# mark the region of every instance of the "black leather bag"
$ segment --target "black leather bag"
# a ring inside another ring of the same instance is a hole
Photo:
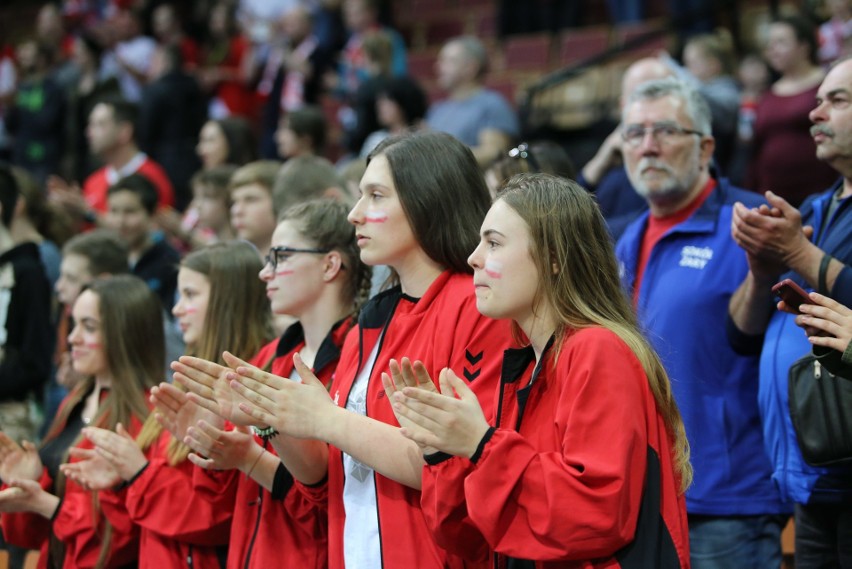
[[[821,466],[852,464],[852,381],[829,372],[812,353],[794,362],[789,371],[789,408],[792,421],[803,457],[810,465]]]

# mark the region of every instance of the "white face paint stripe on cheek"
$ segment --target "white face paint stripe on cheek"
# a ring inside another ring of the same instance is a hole
[[[365,219],[367,223],[383,223],[387,221],[389,216],[387,212],[383,211],[370,211],[365,214]]]
[[[497,279],[502,278],[503,268],[503,264],[492,260],[487,260],[484,267],[485,272],[489,277]]]

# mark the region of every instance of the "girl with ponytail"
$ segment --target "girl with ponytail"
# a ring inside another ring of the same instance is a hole
[[[304,358],[294,355],[292,364],[302,381],[296,384],[274,370],[271,374],[239,360],[227,360],[231,369],[224,374],[198,361],[182,361],[176,378],[201,397],[209,394],[217,401],[238,402],[237,410],[256,426],[273,428],[293,438],[281,457],[299,494],[328,505],[328,565],[333,569],[345,567],[397,569],[456,566],[430,535],[419,504],[423,457],[416,445],[402,436],[382,387],[381,373],[387,370],[391,359],[408,355],[422,360],[430,371],[452,366],[482,397],[483,406],[491,410],[501,354],[510,343],[509,325],[482,316],[476,310],[471,271],[465,260],[477,241],[477,227],[487,211],[490,198],[484,179],[470,148],[445,133],[425,132],[385,139],[372,153],[360,185],[360,198],[349,213],[361,259],[365,264],[389,266],[391,274],[387,289],[367,301],[343,347],[329,393],[322,377],[315,377]],[[295,253],[291,262],[305,263],[310,253]],[[222,385],[217,398],[209,385]]]
[[[197,469],[195,479],[205,493],[218,486],[217,494],[234,496],[230,506],[233,512],[227,568],[305,567],[320,568],[327,565],[327,510],[324,500],[314,500],[293,486],[294,477],[320,483],[326,472],[312,468],[308,460],[293,460],[299,442],[270,428],[256,430],[250,435],[247,425],[255,422],[237,408],[238,400],[227,385],[228,368],[201,354],[191,360],[207,368],[211,378],[221,378],[211,385],[210,398],[192,397],[237,427],[228,431],[207,420],[189,429],[186,440],[196,453],[189,459],[206,470]],[[359,258],[354,229],[347,221],[347,209],[343,204],[326,200],[303,202],[284,211],[272,236],[271,247],[258,282],[265,287],[274,314],[291,316],[297,320],[277,339],[263,347],[249,363],[272,372],[282,382],[301,381],[292,359],[298,353],[323,391],[330,384],[344,341],[369,293],[372,272]],[[177,410],[187,403],[177,396],[166,407]],[[176,387],[170,386],[159,391],[157,398],[176,394]],[[225,361],[234,364],[240,354],[225,353]],[[175,369],[181,372],[186,368],[176,364]]]

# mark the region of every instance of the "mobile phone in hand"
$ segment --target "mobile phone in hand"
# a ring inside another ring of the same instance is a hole
[[[804,303],[813,305],[813,301],[809,298],[808,293],[797,284],[790,279],[785,279],[772,287],[772,291],[776,297],[784,301],[787,306],[792,310],[799,311],[800,305]]]

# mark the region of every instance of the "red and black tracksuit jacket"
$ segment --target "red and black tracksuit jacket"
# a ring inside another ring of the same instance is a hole
[[[327,567],[327,508],[325,496],[315,492],[305,493],[295,486],[293,477],[281,463],[276,473],[272,493],[266,490],[252,479],[236,471],[206,471],[196,467],[194,476],[200,490],[213,499],[228,503],[227,508],[234,511],[227,560],[227,569],[266,569],[270,567],[296,567],[308,569]],[[249,362],[253,365],[270,370],[273,374],[286,378],[293,372],[293,355],[304,347],[304,336],[301,324],[297,323],[287,329],[281,337],[268,344]],[[315,358],[313,371],[321,382],[329,384],[340,356],[340,347],[351,326],[351,320],[347,319],[335,325],[319,348]],[[256,436],[258,443],[274,454],[272,446]],[[326,487],[324,481],[317,486]]]
[[[491,560],[493,568],[621,568],[689,568],[688,528],[685,501],[673,464],[672,443],[640,362],[620,338],[605,328],[593,327],[568,333],[559,351],[549,346],[537,367],[533,349],[507,350],[503,363],[496,427],[490,430],[472,459],[439,454],[428,456],[423,479],[423,510],[439,545],[471,561]]]
[[[52,521],[33,513],[3,513],[0,520],[6,541],[23,548],[40,550],[38,569],[48,568],[49,542],[52,533],[64,545],[64,569],[94,568],[100,555],[105,528],[104,511],[96,512],[91,491],[84,489],[72,480],[66,478],[63,497]],[[129,514],[125,511],[109,518],[113,529],[106,569],[117,569],[136,563],[139,549],[139,528],[131,522]],[[39,482],[42,488],[51,493],[56,493],[54,480],[45,468]],[[134,438],[142,427],[142,421],[134,416],[126,428]],[[78,448],[93,449],[93,445],[85,438],[78,443]],[[79,459],[71,457],[68,462],[74,462]],[[106,397],[108,392],[104,391],[101,397]],[[59,409],[68,402],[67,397]],[[145,392],[146,402],[149,395]]]
[[[231,528],[231,511],[219,507],[194,489],[193,472],[196,467],[187,459],[173,466],[168,463],[167,451],[172,435],[164,430],[152,447],[148,464],[128,486],[118,491],[100,492],[101,502],[104,513],[114,526],[124,520],[138,526],[140,534],[139,569],[158,569],[165,568],[221,569]]]
[[[487,417],[493,417],[494,399],[499,379],[499,367],[503,350],[512,345],[509,323],[484,317],[477,311],[472,276],[444,271],[420,299],[415,299],[402,294],[399,287],[380,293],[362,308],[357,327],[346,340],[330,394],[340,407],[345,407],[352,385],[377,343],[381,341],[368,384],[366,410],[369,417],[398,427],[391,405],[385,397],[380,373],[388,371],[388,360],[405,358],[422,361],[435,382],[442,368],[449,367],[461,378],[465,378],[479,397]],[[461,561],[440,548],[432,537],[420,507],[420,492],[374,472],[376,490],[382,564],[385,569],[404,569],[461,566]],[[345,511],[343,501],[344,471],[341,451],[330,445],[328,483],[326,488],[303,488],[321,497],[327,494],[329,515],[329,568],[343,569],[345,547],[359,547],[360,544],[344,544]]]

